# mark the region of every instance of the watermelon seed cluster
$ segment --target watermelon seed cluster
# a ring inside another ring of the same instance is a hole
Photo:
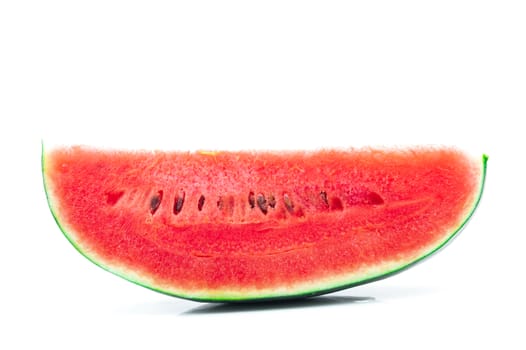
[[[258,208],[263,215],[267,215],[270,209],[275,209],[277,202],[276,197],[270,193],[267,198],[263,193],[254,194],[256,192],[249,191],[247,199],[249,208],[252,209]],[[365,191],[356,196],[347,204],[351,205],[370,204],[374,205],[383,204],[383,199],[378,193],[370,191]],[[319,208],[323,208],[333,211],[341,211],[344,207],[342,200],[338,197],[328,197],[326,190],[319,192]],[[234,196],[219,196],[218,200],[216,203],[218,210],[223,211],[227,214],[233,214],[235,200]],[[287,212],[294,216],[305,216],[301,207],[295,207],[294,203],[288,193],[282,194],[282,201]],[[173,210],[173,214],[177,215],[182,211],[185,201],[186,194],[184,190],[180,188],[174,199]],[[152,215],[156,213],[160,206],[163,199],[163,190],[158,190],[150,199],[149,210]],[[108,204],[113,205],[121,198],[124,192],[120,191],[107,194],[107,200]],[[202,211],[205,203],[205,195],[200,195],[197,204],[198,211]]]

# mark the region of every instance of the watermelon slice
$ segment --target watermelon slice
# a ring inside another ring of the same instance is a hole
[[[100,150],[82,146],[43,149],[42,165],[45,188],[50,209],[61,230],[78,251],[100,267],[137,284],[167,294],[200,301],[238,301],[289,298],[317,295],[381,279],[412,266],[441,248],[461,230],[472,215],[481,197],[486,171],[487,156],[475,159],[455,149],[439,148],[335,150],[271,152],[137,152],[114,150]]]

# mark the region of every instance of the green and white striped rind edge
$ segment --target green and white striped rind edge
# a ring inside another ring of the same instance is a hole
[[[62,222],[59,216],[60,211],[59,204],[54,201],[53,190],[46,179],[46,163],[44,146],[42,142],[42,168],[43,180],[47,201],[52,214],[57,224],[65,236],[78,252],[99,267],[140,286],[165,294],[191,300],[213,302],[241,302],[279,300],[316,296],[356,286],[386,278],[408,269],[432,255],[444,247],[455,237],[460,233],[472,216],[481,199],[485,182],[488,156],[484,154],[482,158],[478,192],[474,198],[472,205],[466,209],[466,215],[462,216],[462,221],[452,226],[451,233],[442,240],[431,246],[427,247],[411,256],[398,260],[385,261],[377,265],[365,267],[352,273],[334,276],[290,285],[264,289],[208,290],[184,290],[156,282],[148,276],[137,271],[132,270],[121,264],[107,263],[93,251],[87,247],[83,247],[77,242],[75,230],[68,226],[67,222]]]

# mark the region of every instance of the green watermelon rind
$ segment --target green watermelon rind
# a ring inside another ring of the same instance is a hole
[[[200,295],[185,294],[184,292],[174,292],[151,285],[144,281],[146,278],[136,277],[132,277],[130,273],[123,272],[124,268],[114,268],[102,263],[96,258],[85,252],[75,241],[64,227],[57,215],[49,187],[46,182],[45,169],[45,155],[44,144],[42,141],[42,151],[41,162],[44,188],[47,202],[53,217],[56,223],[66,238],[77,251],[87,259],[101,268],[126,280],[133,283],[154,291],[164,294],[194,301],[211,302],[254,302],[293,299],[311,297],[334,292],[376,281],[390,277],[416,265],[441,250],[453,240],[465,227],[473,215],[481,200],[486,178],[488,156],[483,153],[480,187],[476,198],[474,204],[458,227],[440,243],[428,252],[413,260],[403,265],[400,265],[395,268],[367,275],[360,276],[358,280],[349,280],[346,282],[326,285],[300,291],[295,291],[289,294],[266,292],[268,293],[252,293],[245,295],[236,294],[232,295],[222,292],[217,292],[215,296],[213,291],[208,292],[208,296],[204,297]]]

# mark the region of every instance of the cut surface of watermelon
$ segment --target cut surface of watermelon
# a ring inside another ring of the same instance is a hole
[[[189,299],[207,301],[239,301],[275,299],[317,295],[381,279],[408,268],[441,248],[463,228],[479,202],[485,181],[487,157],[473,158],[453,148],[371,149],[348,150],[229,152],[180,152],[104,150],[81,146],[42,149],[42,165],[44,184],[50,209],[58,225],[75,248],[95,264],[132,282],[160,292]]]

